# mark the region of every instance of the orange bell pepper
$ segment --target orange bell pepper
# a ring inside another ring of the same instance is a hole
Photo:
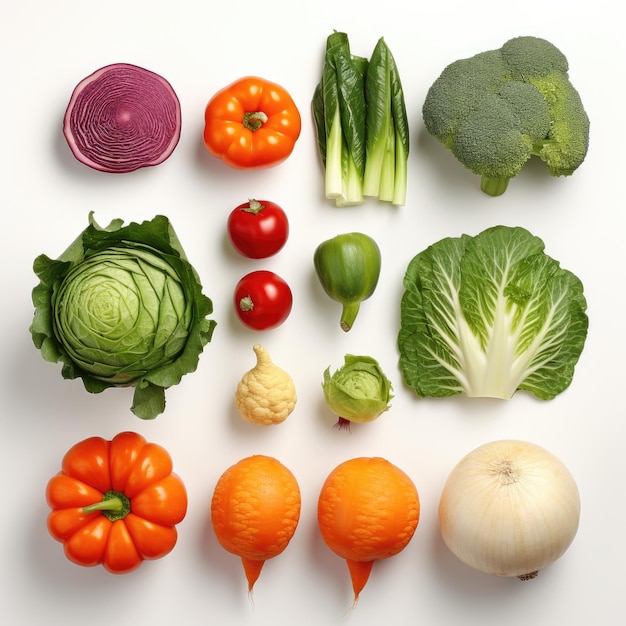
[[[284,88],[277,84],[258,77],[251,76],[239,79],[215,94],[209,102],[205,110],[204,144],[213,156],[221,159],[231,167],[239,169],[262,168],[276,165],[284,160],[290,155],[301,132],[301,117],[298,109],[290,95]]]
[[[61,471],[48,482],[46,493],[47,503],[52,510],[47,519],[47,527],[53,538],[63,543],[66,557],[74,563],[84,566],[94,566],[101,564],[111,573],[122,574],[135,570],[144,560],[161,558],[173,549],[177,540],[176,524],[182,521],[187,512],[187,493],[182,480],[172,472],[173,466],[169,453],[157,444],[147,442],[141,435],[131,432],[122,432],[109,441],[99,437],[91,437],[74,445],[63,457]]]

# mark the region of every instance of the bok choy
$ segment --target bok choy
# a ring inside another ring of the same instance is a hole
[[[399,74],[394,58],[383,38],[379,39],[370,59],[352,54],[347,33],[335,32],[328,37],[321,80],[316,87],[312,102],[312,110],[316,127],[318,148],[325,171],[325,197],[334,200],[337,206],[360,205],[366,196],[372,196],[395,205],[404,205],[406,199],[407,167],[409,148],[409,130],[403,91]]]

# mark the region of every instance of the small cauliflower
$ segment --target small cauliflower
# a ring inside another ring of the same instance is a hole
[[[273,363],[267,351],[259,344],[255,344],[253,348],[257,359],[256,365],[243,376],[237,387],[235,395],[235,401],[238,411],[245,420],[264,426],[278,424],[284,421],[294,409],[297,399],[294,382],[288,373]]]

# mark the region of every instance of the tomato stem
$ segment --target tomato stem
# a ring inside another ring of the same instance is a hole
[[[255,199],[249,199],[248,206],[241,210],[248,213],[256,214],[260,213],[265,207],[262,203]]]
[[[122,519],[130,512],[130,500],[123,493],[111,490],[103,494],[102,501],[86,506],[82,508],[82,513],[86,515],[94,512],[99,511],[111,521]]]
[[[254,303],[251,296],[249,295],[248,295],[240,299],[239,306],[241,311],[252,311],[254,308]]]
[[[243,125],[247,130],[255,131],[261,128],[263,124],[268,121],[268,116],[260,110],[255,112],[245,112],[243,120]]]

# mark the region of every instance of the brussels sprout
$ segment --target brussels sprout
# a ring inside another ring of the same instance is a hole
[[[135,386],[132,410],[141,419],[152,419],[165,410],[165,389],[180,382],[183,375],[196,369],[200,353],[211,338],[216,323],[206,317],[212,312],[212,301],[204,295],[196,272],[188,261],[168,219],[162,215],[140,224],[132,223],[124,227],[122,220],[115,220],[106,228],[98,227],[90,213],[89,225],[56,261],[42,254],[34,261],[34,271],[41,281],[33,291],[35,314],[30,329],[34,343],[47,361],[63,363],[62,376],[67,379],[81,378],[87,392],[98,393],[110,387]]]
[[[351,422],[363,423],[372,421],[390,408],[389,403],[393,397],[392,392],[392,384],[386,376],[378,362],[370,356],[358,356],[347,354],[344,358],[344,365],[331,375],[329,367],[324,372],[324,379],[322,384],[325,401],[331,410],[339,416],[338,427],[346,427]]]

